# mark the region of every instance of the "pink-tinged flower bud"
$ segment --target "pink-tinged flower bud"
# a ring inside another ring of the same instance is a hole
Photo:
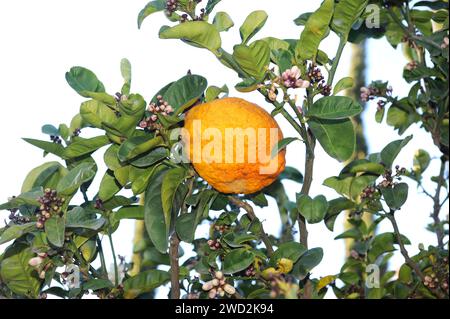
[[[449,39],[448,37],[444,37],[443,41],[441,45],[441,48],[444,49],[448,47],[449,45]]]
[[[215,287],[219,286],[219,282],[220,283],[218,279],[216,278],[212,280],[212,285]]]
[[[299,78],[300,76],[300,70],[297,66],[293,66],[290,70],[291,74],[291,76],[295,78]]]
[[[370,95],[370,89],[366,87],[361,87],[360,90],[361,93],[364,94]]]
[[[151,121],[156,122],[158,118],[157,115],[153,115],[150,117]]]
[[[172,106],[170,105],[169,104],[166,108],[166,112],[168,113],[172,113],[174,111]]]
[[[41,279],[45,279],[46,272],[45,271],[41,271],[39,274],[39,278]]]
[[[157,98],[159,100],[163,99],[162,98],[162,95],[158,95]]]
[[[300,114],[303,114],[303,108],[301,106],[297,106],[297,110],[298,110]]]
[[[219,285],[222,286],[226,283],[225,279],[221,279],[219,282]]]
[[[160,107],[158,106],[155,107],[155,112],[159,112],[160,111]]]
[[[47,253],[38,253],[37,255],[42,258],[46,258],[48,256]]]
[[[207,281],[209,282],[205,282],[202,287],[202,290],[207,291],[211,290],[214,287],[212,281]]]
[[[148,111],[152,113],[156,112],[155,111],[155,106],[151,105],[148,107]]]
[[[161,105],[160,107],[159,105],[159,109],[162,111],[163,111],[167,108],[166,107],[165,105]]]
[[[208,296],[210,299],[214,299],[215,298],[217,294],[217,290],[214,288],[210,290],[208,294]]]
[[[268,98],[269,96],[269,100],[274,101],[276,100],[277,96],[277,94],[273,91],[269,91]]]
[[[223,272],[219,271],[218,271],[216,272],[215,273],[215,277],[220,280],[224,278]]]
[[[165,111],[161,113],[163,116],[167,116],[168,115]]]
[[[38,267],[43,261],[45,259],[39,256],[35,257],[34,257],[29,260],[28,264],[32,267]]]
[[[139,127],[144,128],[146,128],[148,125],[149,124],[145,121],[141,121],[139,124]]]
[[[236,289],[232,286],[230,284],[226,284],[223,288],[226,293],[230,295],[232,295],[236,293]]]

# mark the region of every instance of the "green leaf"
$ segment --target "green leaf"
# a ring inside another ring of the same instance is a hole
[[[221,46],[221,40],[219,32],[215,26],[204,21],[187,21],[189,22],[182,23],[173,27],[162,27],[159,33],[159,37],[162,39],[181,39],[187,42],[203,48],[205,48],[215,53]]]
[[[125,58],[124,57],[121,61],[120,70],[121,68],[121,74],[124,80],[124,83],[122,87],[121,93],[127,95],[130,93],[131,82],[132,76],[132,71],[131,64],[129,60]]]
[[[244,233],[238,233],[230,232],[223,236],[223,240],[225,241],[227,245],[233,248],[239,247],[243,247],[247,244],[244,244],[258,239],[258,237],[252,234]]]
[[[9,210],[15,208],[20,208],[18,207],[22,205],[26,205],[39,206],[40,205],[38,201],[37,202],[37,198],[43,196],[43,191],[42,187],[38,187],[38,188],[33,189],[28,192],[23,193],[18,196],[13,198],[6,203],[0,205],[0,210]]]
[[[37,276],[35,269],[28,264],[29,260],[35,256],[35,254],[31,249],[31,248],[24,244],[16,244],[7,248],[1,259],[0,266],[0,277],[3,283],[14,293],[20,296],[31,298],[38,298],[41,283]]]
[[[143,168],[151,166],[155,164],[163,159],[167,158],[170,155],[169,150],[164,147],[158,147],[148,152],[137,157],[130,162],[130,164],[136,167]]]
[[[328,202],[328,209],[324,219],[325,224],[327,228],[331,231],[333,231],[335,222],[337,217],[342,211],[352,209],[355,207],[355,203],[348,199],[343,197],[341,197],[332,200]]]
[[[42,149],[43,150],[47,153],[50,153],[55,155],[61,158],[64,158],[64,148],[61,144],[50,142],[33,139],[28,138],[24,138],[22,139],[32,145]]]
[[[253,77],[258,81],[261,81],[264,77],[268,66],[270,61],[270,50],[268,45],[263,41],[259,40],[254,42],[249,46],[243,45],[235,45],[233,53],[233,58],[246,73]]]
[[[134,219],[143,220],[144,218],[144,206],[126,206],[122,207],[116,212],[115,213],[115,217],[118,219]]]
[[[335,95],[344,90],[346,90],[352,88],[354,85],[354,81],[352,77],[344,77],[338,81],[334,87],[333,92],[334,96]]]
[[[254,262],[255,256],[253,252],[248,250],[245,248],[239,248],[233,250],[225,255],[223,262],[223,272],[227,274],[232,274],[244,270]]]
[[[294,23],[298,26],[303,26],[305,25],[309,18],[312,14],[312,12],[307,12],[299,15],[294,21]]]
[[[140,29],[143,22],[145,18],[146,18],[150,15],[156,12],[162,11],[165,9],[166,5],[166,1],[164,0],[158,0],[154,1],[150,1],[140,12],[138,16],[138,28]]]
[[[65,76],[68,83],[77,93],[84,97],[89,97],[88,92],[105,92],[105,89],[103,83],[99,81],[95,74],[91,71],[85,68],[81,67],[72,67],[69,72],[67,72]]]
[[[99,136],[87,139],[83,139],[79,138],[74,142],[69,145],[64,151],[65,158],[73,158],[80,157],[84,155],[93,153],[100,148],[110,143],[109,138],[105,135],[101,135],[103,136]]]
[[[356,144],[356,137],[353,124],[349,119],[332,120],[318,119],[315,118],[308,121],[309,126],[321,145],[327,153],[327,154],[341,162],[349,159],[353,154]]]
[[[417,174],[421,174],[426,170],[430,163],[431,159],[429,153],[422,149],[420,149],[415,152],[413,162],[413,171]]]
[[[114,172],[110,170],[107,170],[100,183],[98,196],[102,201],[106,201],[110,199],[122,189],[122,185],[117,181],[114,175]]]
[[[155,269],[151,269],[142,272],[135,276],[129,278],[125,280],[123,284],[124,288],[124,298],[129,299],[133,299],[144,293],[147,293],[164,284],[170,280],[170,276],[168,272],[160,270]]]
[[[159,166],[150,179],[145,195],[144,211],[145,217],[144,217],[147,233],[157,249],[162,253],[166,252],[168,244],[168,225],[166,225],[166,221],[162,205],[162,182],[164,177],[167,172],[167,168]]]
[[[81,104],[80,109],[80,113],[83,123],[90,125],[97,128],[102,128],[102,123],[114,123],[117,119],[116,113],[104,103],[100,102],[96,100],[90,100]]]
[[[311,15],[308,19],[296,47],[296,55],[299,60],[315,60],[320,43],[327,35],[329,32],[329,26],[334,10],[334,0],[324,0],[319,9],[313,13]]]
[[[302,173],[295,168],[294,167],[286,166],[285,168],[278,177],[279,180],[288,179],[299,183],[303,183],[303,177]]]
[[[328,203],[326,199],[323,195],[319,195],[312,199],[310,196],[302,194],[297,194],[297,206],[300,214],[310,223],[317,223],[323,220],[327,212],[328,207]]]
[[[1,234],[0,237],[0,245],[1,245],[7,242],[20,237],[23,235],[28,233],[36,229],[36,223],[34,222],[30,222],[32,223],[27,223],[19,225],[14,224],[10,226],[7,226]]]
[[[48,241],[52,244],[57,247],[62,247],[64,243],[65,235],[65,223],[64,219],[58,216],[53,216],[45,222],[45,232],[47,236]]]
[[[178,188],[185,178],[187,173],[186,168],[181,167],[171,169],[164,175],[161,186],[162,206],[164,214],[165,222],[167,229],[168,233],[171,222],[172,210],[175,199],[175,196]]]
[[[380,154],[381,162],[381,163],[386,166],[384,167],[391,168],[394,162],[394,161],[404,146],[406,146],[412,138],[412,135],[406,137],[406,138],[402,140],[398,140],[391,142],[384,148],[383,149]]]
[[[316,101],[313,106],[308,109],[307,116],[310,117],[315,117],[323,119],[342,119],[353,116],[357,115],[362,112],[362,106],[351,98],[342,96],[325,96]]]
[[[205,12],[208,14],[212,12],[214,8],[221,0],[208,0],[208,1],[205,7]]]
[[[359,18],[363,13],[368,3],[368,0],[342,0],[336,3],[333,17],[331,25],[332,30],[340,37],[347,39],[348,35],[351,31],[352,27]]]
[[[59,129],[52,125],[48,124],[47,125],[43,125],[41,129],[42,133],[44,134],[56,136],[60,136],[60,134]]]
[[[276,157],[279,152],[284,149],[291,143],[296,140],[298,140],[298,138],[290,137],[286,137],[288,138],[284,138],[278,141],[274,148],[272,149],[271,153],[271,157],[272,159]]]
[[[230,16],[225,12],[217,12],[214,18],[213,23],[216,27],[219,32],[228,31],[232,26],[233,28],[234,24]]]
[[[57,190],[60,195],[66,195],[68,196],[74,194],[82,184],[93,179],[96,173],[95,168],[95,164],[88,162],[84,162],[69,171],[59,182],[57,186]]]
[[[264,25],[265,24],[268,17],[266,12],[261,10],[257,11],[255,11],[249,14],[240,28],[240,34],[242,41],[243,44],[246,44]]]
[[[180,114],[195,103],[203,94],[207,87],[207,81],[204,77],[197,75],[187,75],[172,84],[162,95],[165,101],[167,101],[174,109],[176,114]]]
[[[83,290],[90,290],[94,291],[107,288],[108,289],[109,288],[110,289],[114,287],[114,285],[110,280],[106,279],[91,279],[88,281],[83,283],[82,288],[83,286]]]
[[[125,162],[135,158],[135,157],[158,147],[164,145],[164,141],[161,136],[154,137],[150,136],[136,136],[126,140],[120,147],[118,151],[118,157],[121,162]]]
[[[394,251],[395,249],[394,244],[398,244],[395,233],[382,233],[373,238],[368,251],[368,260],[374,263],[378,256],[384,253]],[[401,236],[403,244],[407,245],[411,244],[407,237]]]
[[[294,268],[293,272],[298,274],[302,277],[306,276],[310,271],[320,263],[323,257],[323,252],[322,248],[313,248],[302,254],[302,255],[294,266]]]
[[[254,91],[257,89],[259,82],[256,80],[251,78],[247,78],[235,85],[235,89],[240,92],[246,93]]]
[[[285,258],[289,259],[294,263],[298,262],[296,261],[308,250],[302,244],[295,242],[287,242],[281,244],[271,257],[269,262],[269,266],[276,267],[277,263],[281,258]]]
[[[344,167],[341,171],[339,175],[340,176],[344,176],[348,174],[367,173],[378,175],[382,175],[383,174],[385,170],[384,166],[378,163],[375,163],[365,159],[356,159],[351,162]]]
[[[225,85],[221,87],[213,86],[208,87],[205,94],[205,102],[209,102],[219,97],[220,94],[223,93],[226,95],[229,93],[229,90],[227,86]]]
[[[338,193],[347,197],[351,199],[356,199],[360,194],[363,189],[369,185],[375,182],[378,177],[379,176],[368,174],[367,175],[363,175],[355,177],[349,176],[351,177],[330,177],[326,179],[323,183],[323,185],[327,186],[334,189]]]
[[[21,192],[24,193],[29,191],[37,187],[48,188],[55,188],[57,183],[61,177],[67,174],[68,170],[59,163],[57,162],[48,162],[37,167],[30,171],[23,182]]]
[[[66,219],[66,228],[82,228],[94,230],[98,230],[105,224],[106,220],[103,218],[96,218],[95,211],[94,213],[88,210],[86,210],[81,207],[76,207],[67,212]]]
[[[393,210],[397,210],[401,208],[402,205],[406,202],[408,195],[408,184],[404,183],[398,183],[400,184],[396,184],[393,188],[381,188],[381,192],[389,208]]]

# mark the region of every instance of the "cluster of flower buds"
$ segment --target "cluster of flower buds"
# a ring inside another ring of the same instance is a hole
[[[40,204],[39,210],[37,214],[37,218],[36,227],[39,228],[43,228],[45,223],[47,219],[56,214],[60,214],[62,206],[65,201],[65,199],[57,196],[57,191],[47,188],[44,192],[43,196],[38,198],[38,201]]]
[[[386,88],[385,92],[383,92],[379,89],[371,85],[372,86],[366,87],[361,87],[360,90],[360,97],[363,102],[367,102],[367,101],[375,99],[375,97],[378,97],[386,95],[391,95],[392,93],[392,87],[390,87],[390,86]]]
[[[320,69],[314,64],[310,64],[308,67],[308,78],[309,78],[311,83],[319,83],[323,81],[324,81],[324,77]]]
[[[396,165],[395,170],[396,168],[396,172],[394,175],[391,169],[386,169],[383,175],[382,174],[383,179],[378,185],[379,188],[392,188],[396,183],[395,179],[396,180],[401,180],[401,175],[403,175],[407,172],[405,168],[400,168],[400,166]]]
[[[250,277],[254,277],[256,275],[256,271],[253,265],[250,265],[245,271],[245,276]]]
[[[287,88],[307,88],[310,86],[310,82],[306,80],[304,80],[300,78],[301,74],[300,69],[296,66],[294,66],[290,69],[288,69],[282,73],[281,77],[283,85]]]
[[[218,296],[222,297],[226,294],[230,295],[234,295],[236,293],[236,289],[231,285],[226,283],[226,280],[223,273],[220,271],[218,271],[214,273],[214,277],[213,279],[209,281],[204,283],[202,287],[202,290],[208,292],[208,296],[210,299],[214,299]]]
[[[418,62],[413,60],[413,61],[407,63],[404,68],[409,71],[412,71],[417,68],[418,64]]]
[[[324,80],[322,80],[318,85],[317,87],[320,92],[323,96],[329,96],[331,93],[332,89],[331,85],[326,84]]]
[[[373,199],[377,191],[377,189],[373,186],[366,186],[368,187],[364,188],[360,196],[363,201],[363,199],[367,199],[369,200]]]
[[[158,114],[162,114],[160,115],[166,116],[174,112],[174,110],[172,106],[166,101],[165,101],[161,95],[157,95],[157,103],[153,102],[148,105],[147,111],[151,114],[140,122],[139,125],[141,128],[148,129],[157,129],[156,123],[158,119],[157,113]]]
[[[34,268],[39,272],[39,278],[41,279],[45,279],[45,275],[46,271],[50,266],[50,264],[48,264],[43,268],[45,269],[41,269],[41,265],[47,257],[47,254],[45,253],[38,253],[36,257],[31,258],[28,262],[29,265]]]
[[[425,275],[423,284],[428,287],[433,289],[436,288],[439,283],[439,280],[434,273],[433,273],[429,275]]]
[[[98,198],[99,199],[96,199],[94,206],[94,208],[100,210],[104,210],[103,202],[102,200]]]
[[[166,13],[169,17],[170,16],[177,10],[178,6],[178,0],[167,0],[166,5]]]
[[[439,46],[443,49],[445,49],[449,47],[449,37],[444,37],[442,44]]]
[[[60,144],[62,143],[62,141],[60,137],[54,135],[50,135],[50,139],[53,143]]]
[[[214,229],[220,233],[222,234],[223,233],[227,231],[230,227],[226,225],[216,225],[218,224],[214,225]]]
[[[75,137],[76,137],[80,135],[81,133],[81,129],[79,128],[77,128],[73,131],[72,136]]]
[[[221,248],[222,247],[219,239],[216,239],[214,240],[211,239],[207,241],[207,243],[211,250],[217,250]]]
[[[30,218],[26,216],[23,216],[19,214],[17,214],[18,210],[17,208],[15,208],[8,210],[10,211],[10,215],[8,217],[12,223],[16,224],[17,225],[26,223],[30,222]],[[14,196],[10,198],[8,198],[8,201],[12,201],[11,200],[16,197]]]
[[[278,94],[277,94],[278,92],[276,87],[274,83],[273,82],[269,90],[268,95],[269,100],[273,102],[276,100]]]

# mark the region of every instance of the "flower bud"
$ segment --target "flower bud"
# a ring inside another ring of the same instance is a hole
[[[227,294],[232,295],[236,293],[236,289],[231,285],[229,284],[225,284],[227,285],[224,285],[223,289]]]
[[[218,271],[216,272],[215,273],[215,277],[220,280],[224,278],[223,272],[219,271]]]
[[[43,258],[39,256],[35,257],[34,257],[29,260],[28,264],[33,267],[37,267],[43,262]]]
[[[213,286],[215,287],[219,286],[219,282],[220,283],[218,279],[216,278],[211,281]]]
[[[213,285],[212,281],[207,281],[209,282],[204,283],[202,287],[202,290],[207,291],[211,290],[213,287]]]
[[[208,294],[208,296],[210,299],[214,299],[215,298],[217,294],[217,290],[214,288],[210,290]]]
[[[40,280],[41,279],[45,279],[46,272],[45,271],[41,271],[39,275]]]

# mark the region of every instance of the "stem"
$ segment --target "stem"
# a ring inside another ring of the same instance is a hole
[[[112,237],[111,230],[109,226],[108,236],[110,244],[111,250],[113,256],[114,270],[115,286],[118,286],[119,282],[118,268],[116,256],[113,242]]]
[[[385,215],[390,221],[393,227],[394,231],[398,244],[400,248],[400,251],[403,256],[405,261],[410,268],[415,272],[422,282],[425,282],[425,276],[421,270],[418,264],[413,261],[409,255],[402,240],[400,231],[399,230],[397,222],[394,215],[395,211],[391,210],[390,212]],[[445,295],[438,289],[434,289],[427,287],[434,295],[440,298],[445,298]]]
[[[433,212],[432,216],[433,220],[438,243],[438,247],[442,249],[444,248],[444,233],[441,227],[441,223],[439,215],[441,208],[440,195],[444,180],[445,167],[446,161],[444,157],[441,157],[441,163],[437,186],[435,194],[433,198],[434,203],[433,208]]]
[[[101,240],[97,237],[97,245],[100,256],[101,267],[103,275],[103,276],[107,278],[108,276],[104,254]]]
[[[247,203],[239,199],[232,196],[229,196],[229,198],[230,202],[239,207],[242,208],[246,211],[249,218],[252,222],[255,221],[259,222],[261,226],[261,238],[267,250],[267,253],[269,257],[273,254],[274,250],[271,242],[264,229],[262,224],[256,216],[252,207]]]
[[[180,293],[179,270],[179,248],[180,240],[175,231],[174,231],[170,238],[170,242],[169,253],[170,259],[171,281],[171,299],[180,299]]]
[[[332,85],[339,62],[345,46],[347,41],[347,38],[345,37],[341,37],[340,40],[335,58],[333,60],[332,66],[330,70],[329,75],[327,82],[327,85]]]

